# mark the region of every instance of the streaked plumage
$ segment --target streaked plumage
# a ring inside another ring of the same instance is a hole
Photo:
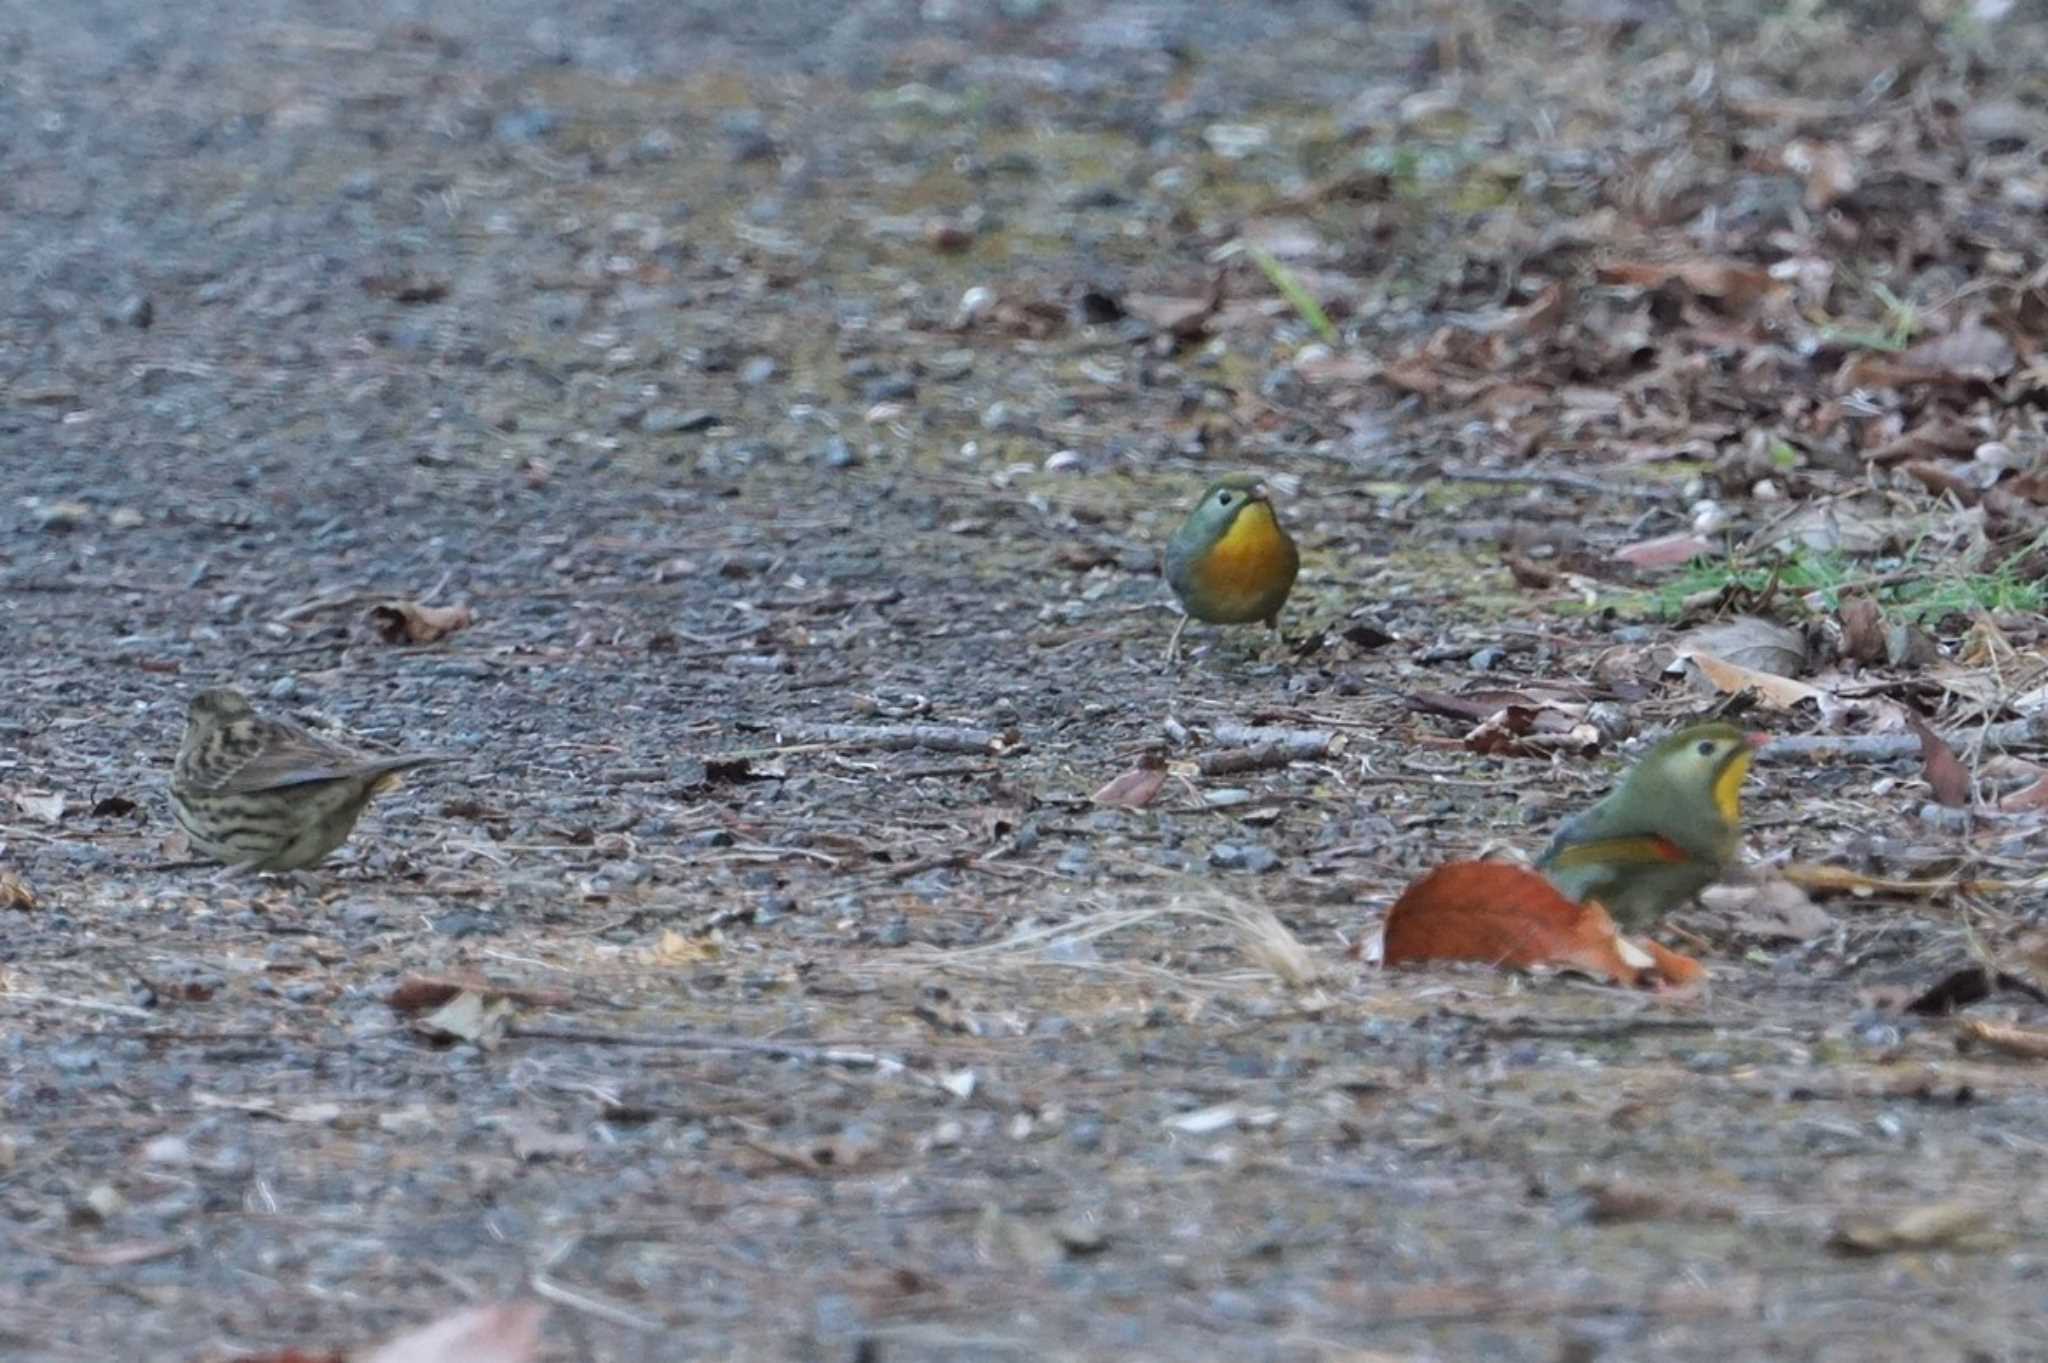
[[[347,840],[364,808],[376,794],[395,787],[403,769],[452,759],[452,755],[431,753],[379,756],[361,754],[313,735],[296,724],[258,715],[241,694],[221,687],[194,696],[169,785],[174,815],[196,851],[233,867],[259,871],[290,871],[315,865]]]

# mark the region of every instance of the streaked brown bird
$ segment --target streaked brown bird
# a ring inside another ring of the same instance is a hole
[[[300,870],[317,864],[345,841],[373,797],[396,787],[404,769],[455,759],[453,754],[422,753],[381,756],[359,753],[316,736],[293,723],[257,715],[245,697],[229,688],[200,691],[190,702],[185,729],[171,775],[170,797],[176,819],[196,851],[240,870],[271,872]]]

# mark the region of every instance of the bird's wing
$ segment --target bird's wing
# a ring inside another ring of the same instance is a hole
[[[368,777],[443,758],[436,755],[412,755],[377,758],[367,757],[303,732],[275,733],[241,764],[220,774],[212,787],[222,794],[247,794],[333,780]]]
[[[1693,859],[1693,855],[1675,841],[1660,834],[1648,833],[1612,837],[1554,846],[1541,863],[1548,867],[1565,868],[1598,864],[1652,864],[1683,863]]]

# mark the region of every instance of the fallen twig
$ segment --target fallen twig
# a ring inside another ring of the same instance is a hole
[[[1326,754],[1328,735],[1322,735],[1325,741],[1321,748],[1314,748],[1299,743],[1274,741],[1250,747],[1225,749],[1202,754],[1197,761],[1199,771],[1204,775],[1212,776],[1283,767],[1297,760],[1312,760]]]
[[[837,1047],[772,1042],[737,1036],[696,1033],[627,1032],[549,1024],[526,1024],[514,1022],[507,1025],[504,1035],[509,1039],[548,1040],[576,1043],[761,1054],[774,1057],[873,1070],[924,1079],[898,1058],[874,1052]]]
[[[1774,738],[1756,753],[1757,762],[1780,762],[1802,758],[1842,758],[1865,761],[1882,761],[1921,757],[1921,739],[1910,730],[1896,733],[1861,735],[1798,735]],[[1951,747],[1961,752],[1980,744],[1986,747],[2008,749],[2031,746],[2048,746],[2048,710],[2021,719],[1994,724],[1975,732],[1944,737]]]
[[[897,751],[917,749],[979,755],[1006,755],[1024,750],[1022,742],[1008,742],[997,732],[959,726],[928,724],[863,725],[782,721],[772,724],[745,727],[773,727],[781,738],[792,741]]]

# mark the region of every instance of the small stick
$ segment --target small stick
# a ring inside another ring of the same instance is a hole
[[[1310,751],[1282,742],[1271,742],[1252,747],[1227,749],[1202,754],[1197,761],[1198,770],[1207,777],[1283,767],[1297,760],[1306,760],[1325,755],[1322,750]]]
[[[1021,750],[1022,745],[1005,750],[1001,735],[993,731],[937,724],[864,725],[786,721],[773,725],[780,737],[786,740],[897,751],[915,749],[986,756]]]
[[[1275,726],[1252,726],[1226,723],[1215,726],[1210,736],[1220,745],[1230,747],[1253,747],[1274,744],[1297,750],[1302,759],[1319,758],[1326,755],[1335,738],[1330,731],[1288,728]]]
[[[1756,753],[1758,763],[1804,758],[1843,758],[1866,761],[1887,761],[1921,756],[1921,740],[1910,731],[1893,734],[1851,735],[1798,735],[1774,738]],[[1987,747],[2004,748],[2048,745],[2048,710],[2026,718],[1991,725],[1980,731],[1947,740],[1953,748],[1964,749],[1979,743]]]

